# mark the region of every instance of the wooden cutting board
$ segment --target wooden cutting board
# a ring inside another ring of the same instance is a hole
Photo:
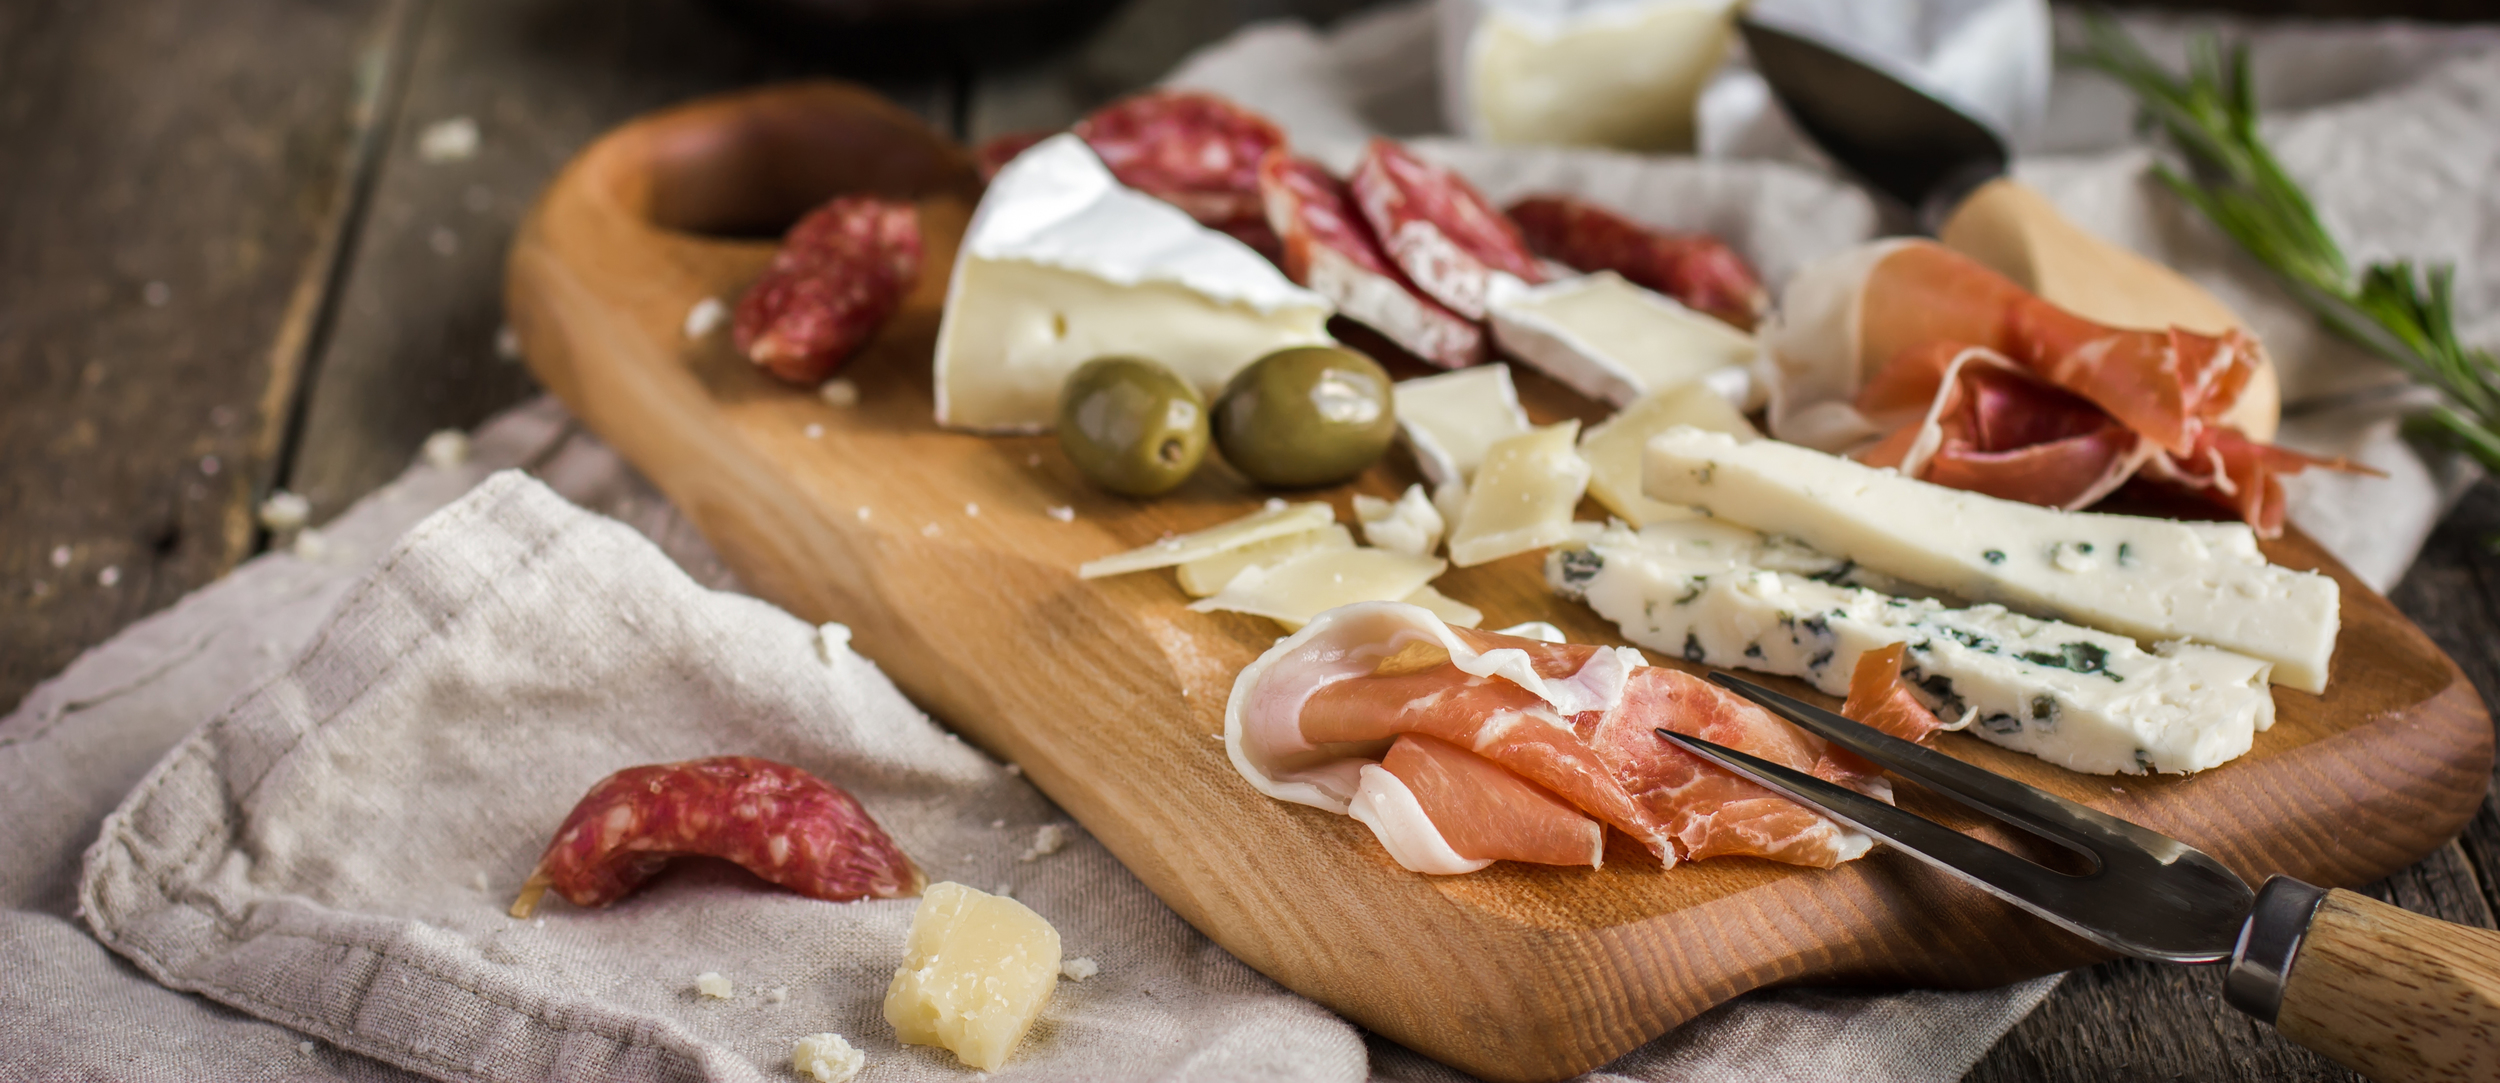
[[[530,363],[551,390],[688,514],[748,587],[806,619],[850,624],[857,645],[924,707],[995,754],[1016,763],[1182,916],[1248,964],[1369,1028],[1445,1062],[1496,1080],[1553,1080],[1600,1065],[1721,1001],[1761,986],[1798,983],[1986,987],[2095,960],[2093,947],[1886,851],[1829,872],[1730,858],[1665,870],[1629,841],[1614,838],[1602,870],[1497,865],[1474,875],[1435,879],[1399,869],[1356,820],[1260,797],[1229,766],[1218,734],[1233,676],[1280,635],[1262,618],[1193,612],[1168,571],[1081,582],[1079,562],[1242,515],[1266,495],[1218,466],[1154,502],[1111,497],[1086,485],[1050,437],[984,438],[933,427],[930,364],[947,269],[979,186],[965,155],[910,115],[857,88],[814,82],[707,99],[629,123],[580,154],[550,186],[522,228],[509,261],[508,307]],[[2303,537],[2268,545],[2274,561],[2333,574],[2343,585],[2344,629],[2324,696],[2277,690],[2278,722],[2241,761],[2186,779],[2080,776],[1954,733],[1939,740],[1949,753],[2188,840],[2255,881],[2278,871],[2327,885],[2357,885],[2414,862],[2458,831],[2478,805],[2491,770],[2493,733],[2480,698],[2421,632]],[[919,198],[928,246],[924,273],[905,309],[847,370],[860,401],[843,408],[769,378],[734,353],[725,330],[689,341],[683,321],[703,297],[732,302],[768,260],[776,231],[819,200],[846,190]],[[1621,643],[1606,623],[1547,592],[1536,553],[1445,575],[1441,589],[1484,610],[1488,628],[1542,618],[1582,641]],[[1394,495],[1414,479],[1413,464],[1396,451],[1353,484],[1321,493],[1349,523],[1352,492]],[[1525,370],[1521,395],[1539,422],[1603,411]],[[1904,804],[1964,824],[1952,808],[1913,791]]]

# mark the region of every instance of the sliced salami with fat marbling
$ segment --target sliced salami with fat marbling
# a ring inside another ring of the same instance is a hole
[[[1281,240],[1281,266],[1290,278],[1327,298],[1345,316],[1367,325],[1420,358],[1442,368],[1462,368],[1485,360],[1485,336],[1481,326],[1424,295],[1392,263],[1352,201],[1347,186],[1322,166],[1280,150],[1271,152],[1258,172],[1268,222]]]
[[[1515,225],[1491,205],[1479,191],[1452,170],[1421,158],[1394,141],[1375,137],[1347,181],[1357,205],[1390,258],[1422,292],[1470,320],[1485,319],[1496,283],[1507,278],[1530,285],[1549,278],[1543,264],[1531,253]]]

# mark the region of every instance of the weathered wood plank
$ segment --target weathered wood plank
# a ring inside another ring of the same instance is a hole
[[[599,0],[431,0],[419,37],[408,86],[339,301],[336,328],[314,368],[300,438],[288,459],[284,484],[312,499],[316,520],[325,519],[402,470],[429,432],[470,425],[535,392],[527,371],[496,347],[502,319],[503,257],[514,227],[546,180],[591,137],[634,115],[700,94],[777,79],[830,74],[809,51],[730,20],[719,5],[683,0],[638,4],[627,17]],[[951,79],[942,74],[884,89],[942,128],[949,122]],[[478,133],[473,154],[424,153],[427,132],[464,121]]]
[[[89,645],[222,573],[251,552],[254,486],[271,460],[354,173],[352,154],[392,50],[393,0],[112,0],[94,3],[29,0],[0,6],[0,359],[0,704],[10,704]]]

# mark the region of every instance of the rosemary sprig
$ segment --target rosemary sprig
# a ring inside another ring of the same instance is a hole
[[[2330,329],[2404,368],[2415,380],[2436,390],[2442,399],[2423,417],[2426,427],[2472,454],[2487,468],[2500,472],[2500,362],[2487,350],[2466,347],[2455,337],[2451,266],[2418,267],[2410,261],[2371,264],[2356,275],[2301,188],[2282,169],[2259,134],[2245,45],[2225,48],[2211,35],[2193,44],[2186,76],[2173,76],[2111,20],[2095,14],[2085,21],[2086,48],[2073,58],[2112,77],[2134,93],[2144,125],[2161,133],[2187,167],[2185,173],[2157,163],[2156,176],[2277,275]]]

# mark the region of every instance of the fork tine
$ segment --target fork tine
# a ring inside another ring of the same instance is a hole
[[[1802,728],[1991,817],[2079,851],[2099,865],[2108,859],[2107,847],[2128,847],[2163,862],[2191,849],[2176,840],[2048,792],[1971,765],[1918,744],[1888,735],[1838,714],[1724,673],[1711,673],[1709,679]]]

